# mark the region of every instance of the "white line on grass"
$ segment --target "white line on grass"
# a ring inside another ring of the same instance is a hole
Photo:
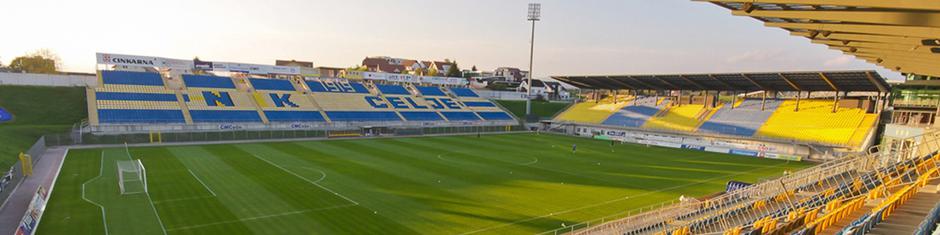
[[[102,216],[105,233],[106,235],[109,234],[107,221],[106,216],[105,208],[101,205],[97,203],[92,201],[86,197],[86,193],[85,189],[87,184],[99,178],[103,175],[104,157],[104,151],[106,150],[102,150],[101,153],[101,164],[99,169],[99,175],[91,179],[90,179],[82,184],[82,199],[86,201],[95,205],[101,209],[101,214]]]
[[[316,171],[320,173],[322,177],[314,181],[316,183],[318,183],[322,181],[326,178],[327,174],[323,171],[318,169],[316,169],[309,167],[299,167],[299,168],[311,171]]]
[[[304,177],[299,175],[292,171],[291,171],[257,155],[253,154],[251,155],[267,163],[278,168],[303,180],[307,182],[320,188],[330,192],[356,205],[359,205],[359,203],[345,196],[334,191]],[[324,176],[325,178],[325,173]]]
[[[562,211],[555,212],[544,215],[515,221],[508,223],[504,223],[467,232],[461,233],[462,235],[478,233],[495,229],[544,218],[567,213],[595,207],[635,198],[646,196],[653,194],[690,186],[705,183],[714,180],[726,177],[740,175],[788,164],[788,162],[741,172],[709,178],[681,185],[660,189],[661,190],[649,191],[635,195],[628,195],[622,198],[596,203]]]
[[[310,212],[319,211],[349,207],[358,206],[355,204],[345,204],[347,205],[342,205],[311,209],[294,211],[268,215],[258,216],[234,220],[225,221],[217,222],[195,225],[173,228],[172,228],[167,231],[173,231],[186,230],[205,227],[210,226],[226,224],[264,219],[283,216],[293,215],[306,213]]]
[[[166,235],[167,231],[158,212],[155,207],[154,203],[149,193],[149,192],[150,191],[145,189],[145,194],[152,209],[158,220],[158,222],[164,235]],[[125,147],[127,154],[127,156],[129,160],[133,160],[128,148],[127,143],[125,143]]]
[[[198,182],[202,184],[202,186],[209,191],[212,195],[212,196],[216,196],[218,195],[202,181],[199,177],[195,175],[193,171],[189,169],[186,170],[198,181]]]

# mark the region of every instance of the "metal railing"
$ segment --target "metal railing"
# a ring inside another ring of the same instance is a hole
[[[22,163],[19,159],[6,171],[0,179],[0,201],[2,201],[4,206],[6,206],[6,202],[9,197],[17,186],[27,177],[23,175]],[[47,149],[45,138],[40,137],[25,153],[31,156],[31,164],[34,165],[39,161]]]
[[[557,234],[564,233],[587,234],[642,234],[671,231],[672,228],[694,225],[698,226],[693,233],[719,233],[738,226],[747,225],[759,219],[769,216],[779,217],[796,208],[797,204],[788,196],[783,201],[774,199],[781,195],[789,195],[793,189],[810,194],[807,198],[816,200],[813,205],[817,207],[834,198],[859,196],[862,191],[841,190],[829,192],[831,186],[842,186],[850,184],[861,178],[871,177],[871,173],[884,169],[894,170],[893,174],[898,175],[903,173],[892,167],[909,159],[935,154],[940,147],[940,132],[930,132],[914,138],[916,144],[907,146],[899,145],[873,147],[871,152],[867,154],[850,156],[834,160],[775,179],[761,182],[740,190],[729,192],[717,197],[693,203],[679,203],[663,204],[653,209],[641,209],[619,213],[553,230],[547,231],[541,234]],[[709,215],[723,216],[707,226],[700,224],[692,224],[695,218],[710,218]],[[746,207],[760,201],[778,203],[767,203],[767,208],[762,210],[750,210]],[[873,185],[882,181],[864,185],[866,190],[870,189]]]

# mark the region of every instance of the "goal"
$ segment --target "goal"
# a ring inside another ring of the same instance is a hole
[[[117,163],[119,184],[120,190],[122,195],[126,194],[147,193],[147,187],[146,170],[140,160],[132,160],[118,161]]]

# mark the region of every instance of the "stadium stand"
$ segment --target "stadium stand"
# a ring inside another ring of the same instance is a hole
[[[169,124],[232,123],[292,123],[381,122],[458,122],[462,123],[488,121],[507,124],[516,120],[493,102],[478,97],[475,92],[467,88],[453,88],[463,95],[458,98],[451,97],[442,87],[401,85],[393,84],[373,84],[369,81],[360,82],[336,79],[302,81],[298,80],[254,78],[235,78],[207,75],[196,75],[184,74],[175,79],[156,73],[117,71],[101,71],[102,85],[91,92],[89,106],[100,118],[92,121],[95,125],[104,124],[165,123]],[[168,83],[174,83],[173,89],[167,89]]]
[[[779,100],[769,100],[765,103],[764,110],[761,112],[761,100],[746,99],[732,109],[730,104],[723,105],[704,123],[698,129],[699,132],[744,136],[753,136],[757,131],[761,127],[780,105],[783,102]]]
[[[244,122],[264,122],[249,93],[237,90],[234,81],[227,77],[222,77],[199,75],[183,75],[183,80],[187,89],[183,93],[182,97],[188,108],[191,116],[194,123]]]
[[[325,113],[328,119],[334,122],[346,121],[347,122],[373,122],[396,121],[402,121],[402,119],[394,110],[393,104],[379,96],[371,94],[368,88],[361,83],[349,81],[336,80],[332,81],[306,81],[307,85],[312,91],[311,95],[317,102]]]
[[[643,126],[644,128],[659,129],[665,129],[692,132],[700,125],[706,117],[713,112],[713,110],[704,108],[704,105],[698,104],[686,104],[677,106],[667,107],[658,114],[653,116],[647,120]]]
[[[479,97],[479,95],[470,89],[469,88],[465,88],[453,87],[455,88],[450,88],[451,93],[458,97]]]
[[[668,104],[668,101],[664,101],[662,98],[654,97],[644,97],[642,98],[637,98],[634,103],[626,106],[609,116],[602,124],[606,125],[632,127],[641,127],[652,117],[658,114],[662,108]]]
[[[474,120],[497,121],[509,121],[514,120],[514,118],[494,103],[488,100],[482,98],[472,90],[468,88],[453,87],[449,89],[454,96],[455,96],[461,109],[470,113],[469,114],[449,111],[441,113],[449,120],[452,121],[467,121]]]
[[[631,103],[625,101],[617,102],[607,101],[605,102],[583,102],[574,104],[566,110],[556,116],[555,120],[561,122],[573,122],[577,123],[600,124],[606,120],[613,114]]]
[[[432,96],[443,97],[448,95],[439,87],[428,86],[415,86],[415,87],[419,93],[423,96]]]
[[[100,123],[113,124],[158,123],[185,123],[186,121],[176,93],[165,88],[163,80],[160,75],[156,73],[121,71],[101,71],[101,86],[93,91],[89,97],[90,102],[94,104],[91,108]]]
[[[832,113],[832,101],[824,100],[806,100],[800,101],[800,109],[795,111],[796,101],[788,100],[783,102],[767,120],[765,124],[757,130],[756,135],[768,137],[791,139],[832,144],[856,146],[860,144],[864,137],[872,127],[876,118],[876,114],[867,114],[864,110],[853,108],[841,108],[836,112]]]

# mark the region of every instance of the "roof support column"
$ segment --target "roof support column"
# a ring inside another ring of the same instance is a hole
[[[794,112],[798,112],[799,110],[799,106],[802,93],[802,91],[798,91],[798,93],[796,101],[796,105],[794,111]]]
[[[702,92],[703,96],[703,108],[708,108],[709,100],[709,95],[707,90],[703,90]]]
[[[767,92],[766,90],[762,92],[761,109],[761,111],[764,111],[765,109],[765,105]]]
[[[732,100],[730,108],[732,111],[735,107],[735,104],[737,100],[736,91],[732,91]]]
[[[834,99],[834,101],[832,109],[832,113],[836,113],[838,109],[839,101],[839,92],[835,92]]]
[[[872,105],[870,106],[872,106],[875,113],[876,114],[880,114],[881,112],[881,108],[880,110],[882,99],[882,95],[880,91],[879,91]]]

